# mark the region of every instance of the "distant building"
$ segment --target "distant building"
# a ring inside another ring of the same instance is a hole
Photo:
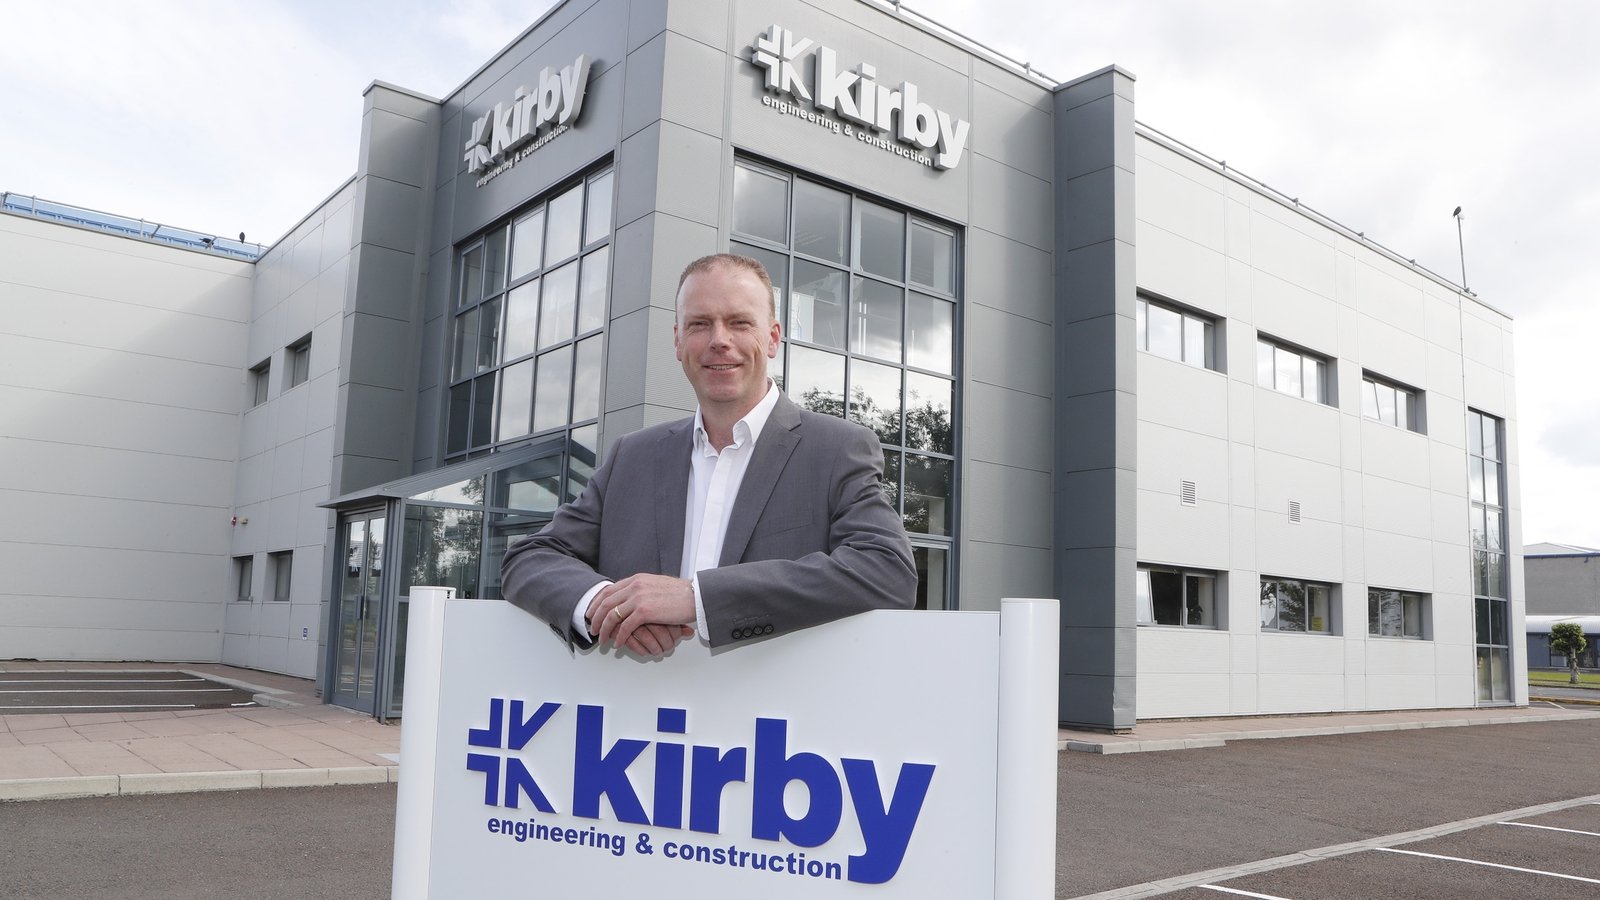
[[[1600,616],[1600,549],[1555,543],[1536,543],[1524,547],[1527,614],[1552,616],[1569,615]]]
[[[0,228],[0,658],[213,660],[316,678],[329,701],[386,716],[401,713],[410,587],[441,584],[492,599],[504,550],[582,488],[617,437],[694,409],[671,346],[677,276],[689,258],[724,250],[760,258],[773,273],[785,341],[772,370],[796,402],[872,426],[885,448],[885,489],[911,532],[924,608],[995,610],[1004,596],[1061,599],[1060,720],[1119,730],[1151,718],[1526,704],[1517,428],[1511,319],[1482,299],[1350,228],[1135,119],[1134,78],[1115,66],[1060,82],[888,4],[842,0],[741,4],[561,2],[441,100],[377,82],[367,90],[355,174],[262,254],[215,239],[171,243],[144,224],[8,197]]]

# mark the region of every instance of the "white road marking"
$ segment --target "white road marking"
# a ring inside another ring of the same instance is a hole
[[[71,706],[60,705],[42,706],[0,706],[0,710],[27,710],[39,712],[53,710],[139,709],[164,708],[195,708],[196,704],[133,704],[129,705],[93,705]]]
[[[1085,895],[1077,900],[1121,900],[1175,891],[1316,862],[1349,854],[1435,838],[1505,821],[1529,817],[1587,805],[1600,805],[1600,795],[1590,795],[1571,799],[1508,810],[1415,830],[1311,849],[1281,856],[1155,880]]]
[[[1215,885],[1208,884],[1198,886],[1205,889],[1254,898],[1258,898],[1258,900],[1288,900],[1290,899],[1272,895],[1257,893]]]
[[[181,683],[191,683],[205,680],[195,678],[173,679],[50,679],[28,680],[13,680],[0,677],[0,684],[41,684],[45,683],[64,684],[86,684],[105,683],[128,684]]]
[[[217,692],[227,692],[235,689],[225,688],[172,688],[155,690],[147,689],[130,689],[126,690],[112,689],[79,690],[73,689],[48,689],[0,690],[0,696],[18,694],[65,693],[69,694],[84,693],[94,694],[111,693],[157,693],[161,694],[176,693]]]
[[[1524,827],[1576,834],[1588,836],[1600,837],[1600,833],[1594,832],[1548,826],[1524,822],[1508,821],[1504,821],[1497,824]]]
[[[1590,878],[1489,862],[1390,847],[1375,847],[1375,851],[1410,855],[1447,861],[1451,861],[1545,876],[1594,884],[1600,884],[1600,879]]]

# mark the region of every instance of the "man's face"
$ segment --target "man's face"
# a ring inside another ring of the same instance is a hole
[[[743,269],[720,265],[691,275],[681,286],[677,300],[679,318],[674,328],[676,354],[703,410],[720,411],[741,417],[758,403],[767,391],[767,359],[777,357],[781,327],[772,319],[770,294],[755,275]]]

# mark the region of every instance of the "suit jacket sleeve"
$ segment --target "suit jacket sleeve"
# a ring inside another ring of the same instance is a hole
[[[594,642],[590,636],[571,627],[576,604],[591,587],[607,579],[598,573],[601,532],[601,514],[614,463],[622,451],[623,441],[619,441],[607,462],[601,466],[577,500],[560,506],[545,529],[510,546],[502,562],[502,597],[544,621],[569,643],[587,647]]]
[[[794,457],[779,476],[772,495],[740,561],[697,573],[712,646],[815,625],[875,608],[910,608],[915,603],[916,575],[911,551],[901,519],[881,490],[882,453],[878,439],[869,429],[842,420],[807,413]]]

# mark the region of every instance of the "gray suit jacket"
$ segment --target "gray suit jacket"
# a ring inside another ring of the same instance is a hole
[[[880,489],[881,445],[871,430],[838,418],[804,411],[781,395],[759,438],[731,513],[718,568],[697,573],[712,646],[819,624],[872,608],[908,608],[914,604],[916,574],[902,522]],[[694,432],[692,418],[624,435],[578,499],[561,507],[544,529],[509,548],[502,566],[502,596],[545,621],[568,641],[588,647],[592,638],[570,627],[576,603],[594,584],[639,573],[679,575]]]

